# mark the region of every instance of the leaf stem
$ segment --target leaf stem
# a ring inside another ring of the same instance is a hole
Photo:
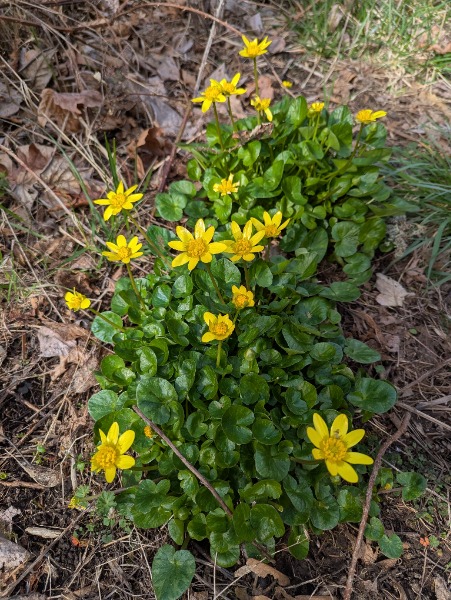
[[[213,284],[215,290],[220,300],[224,305],[225,303],[224,299],[220,291],[216,280],[211,270],[210,264],[209,263],[205,263],[206,269],[208,273]]]
[[[214,104],[213,102],[213,107],[215,116],[216,126],[219,140],[222,151],[226,151],[225,150],[220,126],[218,113],[215,102]]]
[[[217,351],[216,367],[219,368],[220,366],[221,351],[222,345],[222,340],[220,340],[218,344]]]
[[[142,308],[145,310],[147,308],[141,295],[136,285],[129,263],[126,263],[126,266],[127,270],[131,283],[133,289],[137,298],[138,298]]]
[[[243,258],[244,264],[243,263],[244,269],[246,286],[247,290],[251,291],[250,280],[249,271],[246,263]]]
[[[227,108],[229,116],[231,121],[232,127],[234,132],[236,132],[236,126],[233,115],[230,99],[229,95],[227,98]]]

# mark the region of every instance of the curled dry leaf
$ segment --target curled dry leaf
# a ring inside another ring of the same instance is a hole
[[[61,534],[63,530],[61,529],[50,529],[42,527],[35,527],[31,526],[26,528],[25,531],[27,533],[34,536],[39,537],[46,539],[54,539],[58,538]]]
[[[53,49],[43,51],[37,48],[32,48],[27,50],[23,49],[20,56],[20,74],[27,82],[34,92],[40,92],[45,88],[52,78],[53,72],[51,61],[57,50]]]
[[[407,292],[403,286],[395,280],[381,273],[377,273],[376,287],[380,293],[376,298],[376,300],[381,306],[398,307],[403,306],[405,297],[413,294]]]
[[[285,575],[273,567],[255,559],[249,558],[244,566],[240,568],[234,573],[235,577],[240,577],[246,574],[251,572],[255,574],[260,577],[264,578],[270,575],[271,576],[278,581],[280,585],[285,586],[290,585],[290,579]]]
[[[9,579],[15,576],[18,570],[22,568],[30,556],[29,552],[19,545],[0,536],[0,583],[5,582]]]
[[[48,121],[55,122],[58,127],[74,133],[80,130],[81,126],[79,117],[83,114],[79,107],[89,108],[93,108],[102,106],[103,100],[102,95],[96,90],[87,90],[77,93],[59,93],[52,89],[46,87],[41,94],[41,101],[38,108],[38,122],[41,126],[45,126]]]
[[[19,111],[23,98],[21,94],[11,86],[7,86],[4,82],[0,81],[0,118],[7,118],[13,115]]]

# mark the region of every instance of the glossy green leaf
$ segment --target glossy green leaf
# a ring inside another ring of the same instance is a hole
[[[364,364],[369,364],[381,360],[381,357],[379,353],[368,346],[364,343],[359,341],[352,338],[347,339],[345,345],[344,350],[344,354],[356,362]]]
[[[120,410],[123,406],[125,399],[123,396],[119,397],[116,393],[110,390],[103,390],[91,396],[88,402],[88,411],[92,418],[96,421],[108,414]]]
[[[397,395],[396,390],[392,385],[385,381],[367,378],[360,378],[356,382],[354,391],[348,394],[347,399],[354,405],[366,411],[380,414],[386,412],[396,404]]]
[[[187,204],[187,200],[186,196],[178,193],[158,193],[155,199],[155,203],[159,216],[164,219],[171,222],[178,221],[183,217],[183,210]]]
[[[156,596],[157,600],[176,600],[180,598],[189,587],[194,576],[196,568],[194,556],[189,551],[185,550],[176,551],[172,546],[166,544],[159,548],[152,563],[152,583]]]
[[[421,496],[427,488],[427,481],[425,477],[419,473],[413,472],[401,472],[396,475],[396,480],[402,487],[402,496],[404,500],[409,501],[413,500]]]
[[[240,394],[242,400],[244,404],[249,405],[254,404],[261,401],[266,402],[269,400],[270,393],[267,381],[262,377],[256,374],[252,373],[242,377],[239,384]]]
[[[254,421],[254,415],[251,410],[243,406],[232,406],[225,411],[221,421],[224,432],[230,440],[237,444],[245,444],[252,440],[252,431],[247,426],[252,424]]]
[[[397,559],[402,555],[403,551],[403,544],[401,540],[398,535],[394,534],[388,536],[384,534],[378,541],[379,546],[381,550],[384,555],[390,558]]]
[[[106,311],[101,313],[102,316],[96,316],[92,322],[91,331],[93,335],[103,342],[108,343],[112,343],[114,336],[119,332],[123,325],[121,317],[112,311]]]

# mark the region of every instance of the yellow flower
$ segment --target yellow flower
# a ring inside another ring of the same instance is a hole
[[[124,186],[123,182],[120,182],[115,192],[111,191],[107,193],[107,198],[98,199],[93,201],[96,204],[108,206],[107,207],[104,213],[104,220],[107,221],[112,215],[116,215],[123,210],[133,210],[133,203],[138,201],[143,197],[143,193],[133,194],[133,192],[137,189],[138,185],[133,186],[124,191]]]
[[[247,91],[243,88],[238,88],[236,87],[240,78],[240,73],[236,73],[230,82],[227,82],[226,79],[222,79],[219,83],[223,93],[227,97],[233,95],[240,95],[245,93]]]
[[[252,217],[251,220],[253,224],[257,231],[264,231],[264,236],[268,238],[271,237],[276,237],[280,235],[282,231],[289,223],[290,219],[288,219],[283,223],[281,225],[282,217],[282,212],[278,211],[271,219],[271,217],[268,212],[265,211],[263,215],[264,224]]]
[[[135,436],[134,431],[130,430],[125,431],[119,438],[119,424],[115,421],[111,426],[107,435],[100,429],[99,432],[101,439],[101,444],[98,448],[96,453],[91,459],[91,471],[96,472],[105,471],[106,482],[111,483],[115,477],[117,468],[124,470],[129,469],[134,466],[135,462],[134,458],[128,455],[124,455],[133,443]]]
[[[150,426],[147,425],[144,429],[143,431],[145,436],[150,439],[151,438],[154,436],[153,432]]]
[[[142,244],[138,242],[138,236],[133,237],[129,243],[123,235],[119,235],[115,244],[111,242],[106,242],[107,247],[110,249],[110,252],[106,251],[101,254],[107,258],[107,259],[114,262],[119,261],[128,264],[133,259],[143,255],[143,252],[138,252],[142,246]]]
[[[90,306],[91,302],[86,296],[81,293],[77,292],[74,287],[73,292],[67,292],[64,297],[68,308],[76,312],[81,309],[86,309]]]
[[[373,111],[369,109],[365,109],[358,112],[355,118],[359,122],[363,124],[369,124],[376,121],[378,119],[386,116],[387,113],[384,111]]]
[[[239,289],[237,286],[232,286],[232,292],[233,294],[232,301],[238,311],[247,307],[253,307],[255,304],[254,300],[254,296],[252,292],[247,290],[245,286],[241,285]]]
[[[224,94],[220,83],[210,78],[211,85],[202,93],[200,97],[193,99],[192,98],[192,102],[202,102],[202,112],[208,111],[212,104],[216,102],[225,102],[226,98]]]
[[[188,263],[188,268],[190,271],[194,269],[200,260],[204,263],[210,263],[212,260],[212,255],[226,251],[226,244],[218,242],[211,243],[215,230],[211,225],[206,231],[203,219],[199,219],[194,227],[194,237],[186,228],[179,226],[175,229],[180,241],[172,241],[167,244],[172,248],[182,252],[172,262],[172,267],[176,267]]]
[[[240,184],[239,182],[233,182],[234,175],[231,173],[227,179],[222,179],[220,183],[213,184],[213,190],[216,192],[220,192],[222,196],[230,195],[232,193],[236,193]]]
[[[293,83],[289,81],[285,80],[286,81],[282,81],[282,86],[287,89],[290,89],[293,85]]]
[[[256,95],[250,102],[257,112],[264,112],[269,122],[271,122],[273,118],[271,110],[269,108],[271,101],[270,99],[262,99]]]
[[[365,434],[364,429],[358,429],[348,433],[348,419],[345,414],[341,414],[336,417],[329,432],[327,425],[323,419],[319,414],[315,413],[313,417],[314,428],[310,427],[307,428],[307,435],[310,440],[316,447],[312,451],[313,457],[317,460],[325,460],[326,466],[329,472],[333,476],[341,476],[346,482],[355,483],[358,481],[358,476],[351,464],[357,464],[370,465],[374,462],[372,458],[364,454],[356,452],[349,452],[348,449],[355,445],[362,439]]]
[[[323,109],[326,103],[322,102],[313,102],[308,109],[308,116],[311,117],[316,116],[314,115],[319,115]]]
[[[202,337],[202,342],[210,342],[213,340],[217,340],[221,341],[229,337],[235,329],[234,323],[230,320],[229,315],[219,315],[217,316],[207,311],[204,315],[204,319],[209,328],[209,330]]]
[[[248,261],[254,260],[256,252],[260,252],[264,249],[264,245],[257,245],[264,236],[265,235],[264,231],[261,231],[252,236],[252,222],[248,221],[244,227],[242,233],[239,225],[233,221],[231,223],[231,228],[234,240],[225,240],[226,248],[225,253],[232,254],[231,260],[235,262],[242,258],[243,260]]]
[[[268,51],[266,50],[272,42],[265,37],[260,43],[257,38],[252,41],[248,40],[246,36],[242,35],[242,39],[245,45],[245,47],[238,53],[242,56],[246,58],[251,58],[253,59],[259,56],[264,54]]]

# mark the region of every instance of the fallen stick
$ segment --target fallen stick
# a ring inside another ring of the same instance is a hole
[[[383,443],[376,457],[371,475],[369,480],[363,512],[354,550],[353,552],[345,589],[344,591],[343,600],[351,600],[352,588],[357,564],[358,556],[368,518],[373,491],[377,475],[382,463],[382,459],[387,449],[405,433],[411,418],[411,414],[406,412],[398,430]]]

